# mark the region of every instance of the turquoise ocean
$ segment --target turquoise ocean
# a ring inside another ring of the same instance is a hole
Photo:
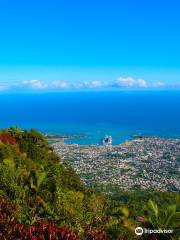
[[[113,144],[118,144],[130,138],[132,134],[141,134],[166,137],[180,138],[180,91],[113,91],[109,92],[87,91],[81,92],[40,93],[0,94],[0,128],[12,126],[17,126],[26,129],[35,128],[44,133],[57,133],[73,135],[83,135],[84,137],[80,139],[72,139],[68,142],[83,144],[98,144],[105,135],[111,135],[113,139]]]

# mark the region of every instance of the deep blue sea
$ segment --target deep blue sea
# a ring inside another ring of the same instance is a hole
[[[36,128],[42,132],[67,134],[76,135],[82,134],[86,137],[70,141],[83,144],[98,144],[103,137],[107,134],[113,136],[113,144],[117,144],[129,139],[131,134],[144,134],[180,138],[180,91],[129,91],[99,92],[65,92],[57,93],[17,94],[0,94],[0,128],[4,127],[15,126],[23,128]]]

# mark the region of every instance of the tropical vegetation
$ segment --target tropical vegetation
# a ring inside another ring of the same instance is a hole
[[[0,133],[0,239],[5,240],[56,240],[60,239],[69,240],[83,239],[96,240],[115,239],[119,240],[142,239],[178,239],[179,220],[180,196],[176,193],[150,192],[143,191],[123,192],[117,189],[116,194],[111,196],[98,190],[86,187],[78,176],[68,162],[65,162],[56,154],[43,135],[34,129],[28,130],[22,130],[15,127],[7,129],[2,129]],[[164,235],[157,234],[143,235],[140,238],[135,235],[134,230],[137,226],[150,229],[174,229],[173,233]]]

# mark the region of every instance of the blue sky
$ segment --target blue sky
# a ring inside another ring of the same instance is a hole
[[[7,0],[0,2],[0,91],[29,89],[36,90],[72,89],[97,88],[141,88],[145,89],[150,88],[176,88],[180,86],[180,13],[179,15],[180,3],[178,0],[165,1],[159,0],[145,1],[135,0],[128,0],[124,1],[118,0],[75,0],[62,0],[40,1],[42,0],[20,1]]]

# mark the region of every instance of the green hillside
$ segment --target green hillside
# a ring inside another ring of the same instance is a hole
[[[62,239],[97,239],[95,240],[111,239],[178,239],[179,217],[179,212],[180,195],[173,193],[151,192],[137,192],[127,193],[116,190],[116,194],[112,197],[95,190],[86,187],[70,165],[62,162],[60,157],[56,154],[43,136],[35,130],[25,131],[16,128],[2,129],[0,135],[0,239],[6,240],[11,239],[55,240]],[[144,235],[140,238],[135,237],[134,228],[140,226],[152,229],[174,229],[174,234],[157,235],[159,234]]]

